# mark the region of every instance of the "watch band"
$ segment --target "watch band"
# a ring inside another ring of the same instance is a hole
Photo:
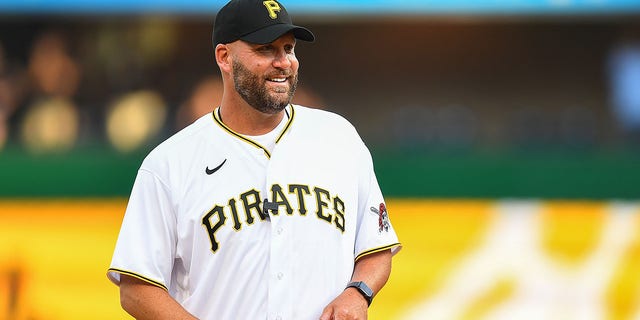
[[[373,298],[373,291],[362,281],[356,281],[348,284],[345,289],[351,287],[356,288],[363,296],[367,302],[369,307],[370,306]]]

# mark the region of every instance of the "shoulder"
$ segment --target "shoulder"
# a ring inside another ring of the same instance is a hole
[[[297,105],[293,105],[294,113],[294,126],[293,130],[295,137],[301,141],[312,142],[318,144],[328,144],[333,148],[337,148],[343,150],[366,149],[364,142],[353,124],[344,117],[336,113],[324,110],[310,108]]]
[[[304,125],[309,125],[315,128],[323,126],[332,130],[340,130],[349,131],[357,134],[355,128],[352,123],[342,116],[336,113],[320,109],[309,108],[309,107],[298,105],[293,105],[294,115],[294,121],[299,121]]]
[[[155,147],[146,157],[143,162],[141,167],[154,172],[162,169],[167,163],[172,162],[180,161],[181,158],[186,158],[205,141],[205,138],[210,138],[209,133],[213,124],[210,112],[165,140]]]

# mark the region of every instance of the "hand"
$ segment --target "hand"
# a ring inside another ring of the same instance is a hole
[[[354,288],[348,288],[325,307],[319,320],[366,320],[367,318],[368,304],[364,297]]]

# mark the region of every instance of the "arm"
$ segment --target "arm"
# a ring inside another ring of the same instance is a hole
[[[375,296],[387,282],[391,271],[391,261],[392,255],[390,249],[365,256],[357,261],[354,270],[352,281],[364,281],[373,291]],[[367,311],[368,307],[367,302],[357,289],[353,288],[347,288],[324,309],[322,314],[319,320],[337,320],[360,319],[367,319]]]
[[[183,320],[192,319],[197,319],[186,311],[179,303],[170,296],[168,292],[161,288],[133,277],[122,274],[120,284],[120,301],[122,308],[136,319],[179,319]]]

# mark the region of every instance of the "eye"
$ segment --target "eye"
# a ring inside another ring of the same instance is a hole
[[[270,45],[262,45],[264,46],[260,46],[255,49],[256,51],[264,53],[268,52],[272,50],[272,46]]]
[[[290,54],[294,52],[294,45],[285,45],[284,49],[286,53]]]

